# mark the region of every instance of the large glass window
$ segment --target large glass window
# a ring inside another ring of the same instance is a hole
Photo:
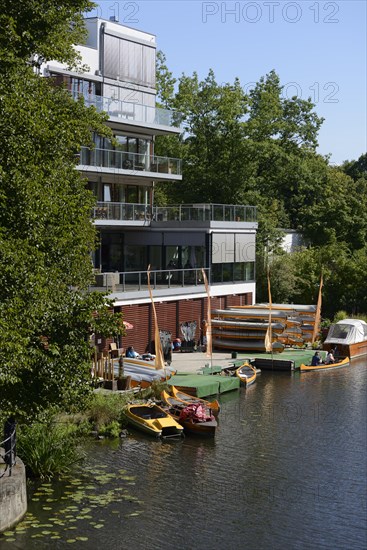
[[[103,191],[103,201],[106,202],[111,202],[111,185],[109,184],[104,184]]]
[[[157,245],[153,245],[149,247],[148,246],[149,256],[149,261],[152,270],[160,270],[162,266],[162,247]]]
[[[181,254],[181,247],[177,246],[167,246],[165,247],[166,269],[179,269],[182,267]]]
[[[101,254],[102,272],[123,271],[123,237],[121,234],[112,232],[104,232],[101,237]]]
[[[146,271],[148,263],[147,246],[141,245],[126,245],[124,249],[125,255],[125,271]]]
[[[228,282],[253,281],[255,276],[255,262],[243,262],[241,263],[232,263],[212,264],[211,270],[212,280],[215,283]]]

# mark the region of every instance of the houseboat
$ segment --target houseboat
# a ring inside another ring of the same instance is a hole
[[[323,345],[323,349],[327,351],[334,349],[334,354],[338,357],[348,357],[353,358],[365,356],[367,355],[367,323],[361,320],[355,319],[344,319],[331,326],[326,339]]]

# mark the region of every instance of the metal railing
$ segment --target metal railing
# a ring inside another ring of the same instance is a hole
[[[4,435],[5,439],[2,441],[0,441],[0,447],[3,447],[5,451],[4,456],[0,455],[6,465],[5,470],[0,474],[0,478],[2,478],[8,470],[8,475],[11,476],[13,467],[16,463],[16,425],[15,421],[10,417],[5,423],[4,431]]]
[[[154,212],[154,218],[158,221],[211,221],[234,222],[256,222],[257,216],[256,207],[252,206],[238,205],[212,204],[193,204],[191,205],[181,205],[165,207],[155,207]]]
[[[256,207],[249,206],[217,205],[186,205],[170,207],[151,207],[150,205],[133,203],[105,202],[98,202],[92,213],[92,218],[98,220],[102,219],[122,221],[126,220],[137,221],[149,221],[153,220],[158,221],[215,221],[238,222],[256,222]]]
[[[150,156],[146,154],[135,153],[101,148],[90,149],[82,146],[80,158],[80,165],[130,170],[136,172],[146,171],[150,172],[163,174],[182,175],[181,159],[157,156]]]
[[[110,116],[124,119],[130,121],[161,125],[170,127],[181,128],[183,120],[183,115],[179,112],[158,107],[141,104],[134,102],[121,101],[116,99],[89,94],[74,93],[72,97],[77,98],[83,96],[86,106],[94,106],[99,111],[104,111]]]
[[[98,202],[96,207],[94,207],[92,214],[92,218],[96,220],[136,221],[150,221],[152,218],[152,209],[149,205],[133,203],[102,202],[101,202]]]
[[[147,271],[132,271],[130,272],[109,272],[95,274],[95,284],[90,286],[90,290],[116,291],[117,292],[148,290]],[[203,277],[201,268],[195,268],[191,269],[179,269],[151,270],[150,283],[152,289],[157,289],[204,285]],[[205,272],[210,283],[210,269],[205,268]]]

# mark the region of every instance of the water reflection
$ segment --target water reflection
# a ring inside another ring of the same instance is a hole
[[[263,372],[254,385],[221,396],[221,410],[216,438],[207,440],[187,436],[183,441],[159,442],[136,432],[114,446],[95,444],[90,455],[93,466],[106,466],[106,471],[117,474],[122,468],[132,480],[110,480],[110,489],[125,483],[135,501],[122,500],[92,511],[103,525],[103,530],[80,522],[78,536],[88,536],[88,541],[78,544],[77,548],[132,549],[192,549],[202,545],[215,549],[282,549],[286,548],[365,549],[367,545],[366,534],[366,398],[367,376],[366,361],[353,361],[352,367],[327,372],[297,373],[292,374]],[[28,539],[26,545],[17,539],[16,548],[49,548],[45,542]],[[53,548],[70,547],[64,536]],[[8,550],[15,547],[3,542],[1,548]]]

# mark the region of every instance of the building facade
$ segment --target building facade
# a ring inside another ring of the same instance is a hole
[[[83,96],[86,104],[108,113],[107,125],[112,129],[114,140],[94,135],[94,149],[82,148],[78,168],[96,197],[96,205],[91,216],[99,234],[99,246],[93,257],[95,283],[90,290],[106,290],[114,301],[115,309],[123,312],[125,320],[133,326],[119,344],[120,348],[130,345],[143,352],[151,343],[154,332],[151,303],[147,285],[147,267],[151,266],[151,283],[160,328],[182,339],[181,323],[191,322],[197,329],[193,339],[199,342],[201,325],[206,318],[206,292],[201,269],[205,270],[210,286],[213,308],[251,304],[255,301],[255,266],[256,210],[253,206],[204,204],[180,205],[162,208],[154,204],[154,187],[159,182],[176,182],[178,198],[182,181],[182,164],[180,159],[156,156],[154,150],[155,137],[159,135],[173,135],[182,133],[181,114],[157,107],[155,77],[156,40],[154,35],[98,18],[86,18],[88,37],[85,45],[76,47],[86,68],[84,73],[73,73],[60,63],[50,62],[42,67],[43,74],[66,86],[75,98]],[[100,341],[101,350],[107,343]]]

